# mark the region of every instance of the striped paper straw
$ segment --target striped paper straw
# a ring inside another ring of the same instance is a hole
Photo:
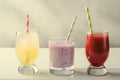
[[[29,30],[29,15],[27,15],[26,18],[26,31],[28,34]]]
[[[90,31],[90,33],[93,33],[92,25],[90,16],[89,11],[88,5],[85,9],[86,11],[88,23]]]
[[[70,29],[66,38],[66,43],[68,41],[71,35],[71,33],[75,24],[75,22],[77,18],[77,16],[74,16],[73,22],[72,23]]]

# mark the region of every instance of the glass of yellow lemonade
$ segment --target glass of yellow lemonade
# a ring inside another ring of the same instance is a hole
[[[22,64],[18,67],[18,71],[21,73],[26,74],[32,74],[37,72],[38,70],[38,69],[34,63],[36,58],[37,58],[39,51],[39,39],[37,30],[31,30],[28,32],[25,31],[17,32],[16,37],[16,52],[17,56],[21,63]]]

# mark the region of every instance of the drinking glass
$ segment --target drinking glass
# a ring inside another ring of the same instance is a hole
[[[74,73],[73,67],[74,61],[74,43],[73,39],[68,39],[70,40],[66,42],[65,39],[67,38],[61,37],[55,37],[57,38],[53,38],[49,40],[49,44],[50,58],[50,71],[52,74],[59,75],[70,75]]]
[[[104,67],[104,62],[105,62],[108,56],[109,52],[109,36],[108,32],[95,32],[91,34],[89,33],[87,34],[86,43],[86,55],[88,60],[90,64],[90,65],[87,70],[87,73],[91,75],[97,75],[95,76],[103,75],[107,74],[107,71],[105,65]]]
[[[34,63],[36,58],[37,58],[39,51],[39,39],[38,35],[37,30],[31,30],[28,32],[25,31],[17,32],[16,37],[16,52],[17,56],[21,63],[22,64],[18,67],[18,71],[21,73],[26,74],[32,74],[37,72],[38,70],[38,69]]]

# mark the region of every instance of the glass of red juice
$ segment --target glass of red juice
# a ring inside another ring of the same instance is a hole
[[[95,33],[90,34],[92,33],[88,33],[86,39],[86,55],[88,60],[90,64],[90,65],[87,70],[87,73],[90,75],[98,76],[102,75],[106,75],[107,73],[107,71],[104,65],[104,64],[107,59],[109,52],[109,33],[107,32],[93,32]]]

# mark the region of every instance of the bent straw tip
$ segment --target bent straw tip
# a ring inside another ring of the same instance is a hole
[[[77,16],[74,16],[74,19],[77,19]]]
[[[27,18],[29,18],[29,14],[27,14]]]
[[[87,5],[85,8],[86,12],[89,12],[89,9]]]

